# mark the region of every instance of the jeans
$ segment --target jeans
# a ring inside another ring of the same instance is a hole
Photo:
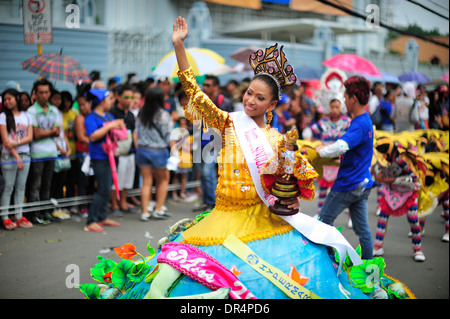
[[[54,171],[55,164],[55,160],[44,160],[36,159],[39,161],[32,162],[30,166],[29,177],[29,193],[27,197],[29,202],[44,201],[50,199],[51,184]]]
[[[333,226],[334,221],[336,218],[345,208],[349,208],[350,215],[355,233],[359,236],[360,246],[361,244],[362,259],[373,259],[373,241],[368,218],[368,199],[371,189],[358,186],[355,190],[349,191],[337,191],[331,190],[327,196],[319,215],[319,220],[329,225]]]
[[[214,206],[216,202],[216,193],[215,193],[217,185],[216,159],[217,154],[213,150],[212,152],[205,151],[202,152],[201,171],[201,185],[203,193],[203,199],[205,204],[209,205]]]
[[[101,222],[107,218],[107,212],[110,193],[113,181],[111,169],[110,164],[108,160],[91,159],[91,164],[94,171],[97,184],[97,190],[94,196],[93,200],[89,209],[87,220],[87,226],[95,222],[96,223]]]
[[[17,164],[12,164],[2,165],[1,169],[5,182],[5,187],[3,192],[1,196],[1,202],[0,206],[9,206],[12,193],[14,190],[14,204],[19,205],[24,203],[25,191],[26,183],[30,167],[30,158],[29,154],[19,154],[24,162],[24,167],[21,171],[17,169]],[[1,156],[1,163],[11,162],[15,162],[17,160],[9,153],[4,152]],[[22,216],[23,207],[19,207],[15,209],[15,215],[16,219],[20,219]],[[2,216],[4,219],[8,216]]]

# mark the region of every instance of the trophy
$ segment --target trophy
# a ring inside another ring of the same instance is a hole
[[[285,134],[285,146],[282,150],[279,158],[280,164],[278,173],[270,190],[270,193],[278,198],[274,205],[270,206],[269,209],[274,214],[286,216],[293,215],[299,212],[299,209],[288,208],[288,205],[281,204],[281,200],[287,200],[291,201],[297,198],[301,193],[301,192],[297,183],[297,179],[294,175],[294,166],[296,162],[295,151],[297,151],[298,147],[296,142],[298,138],[298,133],[296,128],[294,127]]]

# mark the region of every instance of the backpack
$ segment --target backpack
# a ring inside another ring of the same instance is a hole
[[[371,118],[373,125],[374,125],[378,128],[382,125],[383,121],[383,117],[382,117],[380,105],[379,104],[373,114],[371,114]]]

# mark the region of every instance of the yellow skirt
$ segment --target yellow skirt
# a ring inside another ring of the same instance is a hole
[[[294,229],[291,225],[276,215],[272,214],[264,203],[259,203],[248,208],[234,211],[224,211],[216,208],[208,215],[197,224],[187,230],[182,234],[184,238],[182,242],[194,245],[201,246],[215,245],[222,244],[225,239],[231,234],[233,234],[245,243],[251,241],[269,238],[275,235],[286,233]]]

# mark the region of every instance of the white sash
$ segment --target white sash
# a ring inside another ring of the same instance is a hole
[[[263,190],[260,177],[262,168],[274,154],[269,142],[261,129],[256,124],[253,119],[242,111],[229,113],[234,125],[235,131],[257,192],[261,199],[268,207],[276,201],[276,197],[267,193]],[[345,258],[348,254],[354,266],[362,264],[362,260],[358,254],[339,231],[334,227],[321,222],[307,215],[300,213],[290,216],[279,216],[286,221],[311,241],[315,243],[330,246],[336,249],[339,255],[340,264],[338,274],[339,276]]]
[[[234,125],[235,131],[252,178],[257,192],[261,199],[268,207],[274,204],[277,198],[273,195],[269,194],[264,191],[260,180],[261,170],[264,166],[274,154],[271,146],[264,133],[256,124],[254,120],[242,111],[238,112],[234,112],[230,113]]]

